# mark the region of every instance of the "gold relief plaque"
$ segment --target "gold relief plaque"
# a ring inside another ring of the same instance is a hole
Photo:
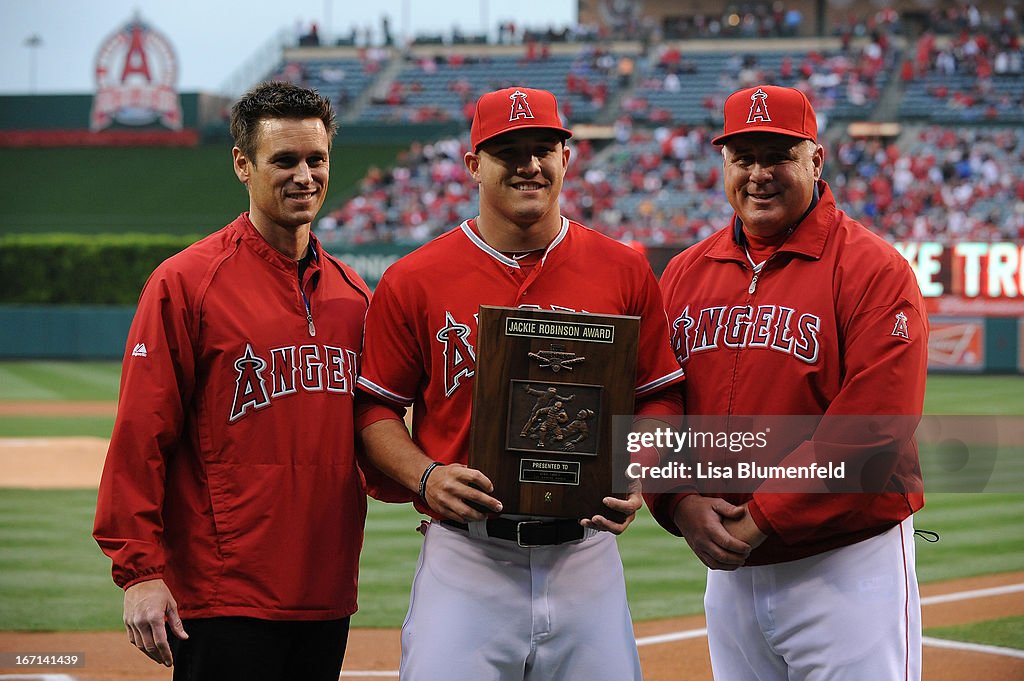
[[[602,501],[615,488],[624,489],[612,464],[612,416],[633,413],[639,317],[481,306],[479,312],[471,435],[470,466],[483,471],[496,486],[493,495],[503,503],[506,513],[575,518],[599,514],[620,520]]]

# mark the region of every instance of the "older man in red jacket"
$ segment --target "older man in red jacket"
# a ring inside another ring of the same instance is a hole
[[[725,194],[736,213],[727,227],[675,257],[663,273],[662,283],[677,359],[686,372],[685,404],[688,417],[734,428],[770,422],[763,447],[717,454],[720,461],[760,464],[784,471],[819,473],[828,463],[856,480],[771,479],[706,483],[659,497],[651,506],[666,529],[684,537],[709,570],[705,603],[713,668],[717,679],[864,681],[920,678],[920,607],[915,571],[912,515],[925,503],[914,431],[921,414],[925,386],[928,326],[921,294],[908,263],[888,244],[841,211],[821,175],[825,156],[811,104],[799,90],[765,85],[737,91],[726,100],[724,132],[712,141],[723,146]],[[698,459],[717,455],[697,447],[690,453]]]

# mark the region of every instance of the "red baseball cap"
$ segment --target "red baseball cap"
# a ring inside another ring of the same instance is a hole
[[[798,89],[771,85],[761,85],[733,92],[724,103],[724,132],[711,140],[714,145],[722,145],[733,135],[750,132],[770,132],[816,141],[817,133],[816,115],[807,97]]]
[[[572,132],[562,126],[557,101],[554,95],[549,91],[522,87],[511,87],[481,95],[477,102],[471,128],[471,146],[475,152],[483,143],[499,135],[513,130],[539,128],[557,131],[566,139],[572,136]]]

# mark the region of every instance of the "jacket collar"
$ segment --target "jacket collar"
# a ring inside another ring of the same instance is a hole
[[[251,222],[248,212],[243,212],[233,224],[239,237],[254,251],[270,263],[289,272],[294,272],[295,261],[280,252],[268,243]],[[309,242],[309,248],[312,255],[310,262],[310,268],[317,268],[321,259],[320,245],[315,235],[310,229]]]
[[[779,248],[776,252],[803,256],[812,259],[820,259],[824,251],[826,241],[835,223],[837,211],[835,199],[827,183],[820,179],[815,186],[814,195],[808,210],[797,224],[792,233]],[[746,241],[738,215],[734,214],[731,227],[719,232],[717,243],[708,250],[706,256],[713,259],[746,261],[745,249]]]

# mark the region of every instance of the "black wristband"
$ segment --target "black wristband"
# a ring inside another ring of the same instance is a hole
[[[425,469],[421,476],[419,484],[418,493],[420,498],[426,501],[426,487],[427,481],[430,475],[435,468],[444,464],[440,462],[434,461]]]

